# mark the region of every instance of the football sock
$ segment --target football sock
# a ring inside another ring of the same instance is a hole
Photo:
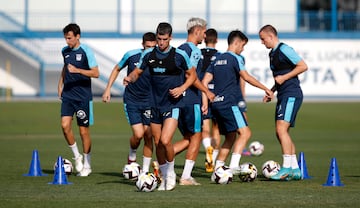
[[[204,138],[202,139],[202,143],[205,149],[207,149],[210,145],[211,147],[211,138],[209,137]]]
[[[216,168],[214,170],[218,169],[217,168],[225,165],[225,162],[224,161],[216,160],[215,167]]]
[[[144,173],[149,172],[150,165],[152,157],[151,159],[151,157],[147,157],[143,156],[143,165],[142,169]]]
[[[163,178],[166,178],[167,174],[168,164],[166,163],[162,164],[160,164],[159,167],[160,170]]]
[[[283,156],[283,163],[282,167],[285,168],[289,168],[291,167],[291,163],[292,159],[291,155],[285,154]]]
[[[235,168],[239,167],[239,163],[241,158],[241,154],[235,153],[233,153],[231,157],[230,165],[229,168]]]
[[[292,154],[294,155],[291,155],[291,167],[292,169],[296,169],[299,168],[299,167],[296,154]]]
[[[86,154],[87,153],[82,154],[84,155],[84,168],[91,168],[91,157],[90,153]]]
[[[169,174],[170,172],[170,174],[175,172],[174,169],[174,160],[170,162],[168,160],[167,163],[168,165],[167,170],[167,174]]]
[[[74,155],[74,158],[78,158],[80,155],[77,145],[76,141],[73,145],[69,145],[69,146],[71,149]]]
[[[213,161],[215,161],[218,155],[219,151],[218,149],[214,149],[213,152]]]
[[[132,161],[136,161],[136,149],[133,149],[130,147],[128,158],[128,159]]]
[[[187,179],[191,177],[191,173],[195,163],[195,161],[186,159],[185,162],[184,168],[182,174],[181,178],[183,179]]]

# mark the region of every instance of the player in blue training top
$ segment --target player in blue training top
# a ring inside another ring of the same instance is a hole
[[[277,102],[275,115],[276,127],[276,135],[281,146],[283,157],[283,162],[281,170],[275,176],[271,177],[274,180],[291,180],[289,179],[300,180],[302,177],[297,161],[295,145],[289,134],[290,127],[294,127],[297,113],[299,110],[303,100],[303,95],[298,77],[298,75],[306,71],[307,70],[307,66],[303,59],[289,46],[279,41],[276,29],[271,25],[265,25],[260,29],[259,34],[261,40],[265,47],[271,50],[269,54],[270,62],[270,68],[272,71],[275,82],[275,84],[272,90],[277,92]],[[265,96],[264,101],[270,102],[272,99]]]
[[[67,45],[67,46],[62,49],[62,55],[64,60],[64,64],[58,85],[58,97],[62,100],[61,109],[61,124],[63,133],[66,140],[74,155],[75,164],[75,168],[78,173],[78,176],[87,176],[92,172],[90,162],[91,140],[90,136],[89,125],[93,125],[93,106],[92,101],[91,78],[99,78],[99,73],[98,66],[93,53],[87,45],[80,44],[80,37],[81,33],[80,28],[77,24],[72,23],[63,28],[63,32]],[[72,129],[72,120],[75,113],[83,146],[83,153],[84,157],[80,154],[78,149]]]
[[[206,25],[207,24],[205,20],[197,17],[193,17],[188,20],[187,25],[188,36],[186,42],[178,47],[180,49],[185,51],[188,55],[193,66],[196,70],[198,78],[192,86],[187,89],[183,98],[185,106],[181,110],[178,127],[184,138],[174,144],[175,154],[177,154],[187,148],[187,152],[185,156],[185,163],[181,177],[179,181],[179,185],[200,185],[191,175],[198,154],[201,141],[202,120],[201,103],[201,93],[199,89],[204,91],[209,96],[213,99],[214,95],[209,90],[202,85],[199,79],[202,79],[201,62],[201,50],[196,46],[201,43],[205,37]]]
[[[150,128],[150,123],[151,105],[150,107],[151,91],[149,88],[150,84],[150,75],[147,69],[144,74],[134,83],[129,84],[125,89],[124,96],[124,108],[128,121],[131,126],[133,134],[130,138],[130,148],[127,160],[128,164],[132,162],[136,162],[136,151],[140,144],[142,138],[144,138],[143,157],[143,161],[142,170],[148,173],[152,157],[153,147],[152,136]],[[142,41],[143,48],[131,50],[125,53],[119,63],[115,65],[109,78],[107,86],[102,97],[104,102],[110,102],[111,94],[111,88],[118,75],[123,68],[127,67],[127,74],[130,74],[134,70],[140,59],[142,52],[147,49],[155,47],[156,43],[156,36],[153,32],[148,32],[143,35]]]
[[[208,69],[208,73],[205,74],[203,85],[208,86],[207,76],[212,76],[214,83],[214,91],[216,96],[212,104],[212,112],[219,125],[220,133],[225,135],[225,140],[222,145],[215,163],[215,169],[224,165],[230,151],[233,151],[229,167],[231,168],[234,174],[239,174],[239,164],[242,152],[251,136],[251,131],[244,116],[244,114],[240,109],[239,102],[243,100],[243,96],[240,87],[240,77],[250,84],[263,90],[270,98],[273,94],[273,92],[267,88],[253,77],[247,73],[244,66],[245,62],[244,57],[239,54],[243,51],[245,45],[248,41],[248,39],[240,30],[236,30],[229,33],[228,38],[228,48],[226,52],[218,56]],[[202,104],[207,106],[207,103]]]
[[[172,27],[169,23],[163,22],[158,25],[156,32],[157,46],[153,49],[149,49],[144,52],[136,69],[123,79],[125,86],[136,81],[145,70],[149,70],[150,74],[150,80],[153,96],[153,105],[151,113],[151,119],[150,124],[153,137],[155,142],[157,158],[159,162],[163,180],[157,190],[173,190],[176,185],[176,174],[174,170],[174,148],[172,143],[172,139],[178,125],[178,121],[180,110],[184,105],[182,98],[187,88],[193,84],[196,78],[196,73],[190,62],[189,58],[184,51],[175,48],[170,45],[170,41],[172,38]],[[186,75],[184,77],[184,70]]]

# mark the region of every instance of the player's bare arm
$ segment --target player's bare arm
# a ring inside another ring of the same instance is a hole
[[[304,60],[302,60],[297,63],[295,68],[291,71],[288,73],[283,75],[279,75],[275,77],[275,82],[280,85],[284,83],[286,80],[291,79],[291,78],[296,76],[306,71],[308,68]]]
[[[64,65],[59,79],[58,86],[58,96],[60,100],[61,98],[61,97],[63,89],[63,83],[65,71],[64,72],[65,68],[65,65]]]
[[[186,73],[186,79],[184,83],[180,86],[169,90],[169,93],[175,98],[177,98],[181,96],[185,90],[191,86],[195,81],[197,77],[196,74],[195,69],[193,66],[192,68],[187,70]]]
[[[67,67],[70,73],[78,73],[88,77],[94,78],[98,78],[100,74],[99,71],[98,66],[96,66],[89,69],[91,70],[86,70],[78,68],[71,64],[68,64]]]
[[[102,96],[103,103],[104,102],[110,102],[111,96],[111,88],[113,84],[117,78],[120,71],[121,70],[118,65],[115,65],[111,73],[106,87]]]
[[[132,83],[136,81],[141,75],[143,72],[144,71],[138,68],[135,68],[129,75],[124,78],[123,83],[126,87],[129,83]]]

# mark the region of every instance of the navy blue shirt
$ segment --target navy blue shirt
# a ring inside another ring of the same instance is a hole
[[[281,42],[277,47],[271,50],[269,54],[270,60],[270,68],[272,71],[274,77],[288,73],[293,70],[296,66],[296,64],[302,60],[300,56],[289,46]],[[283,96],[287,96],[302,97],[302,91],[300,87],[300,82],[297,75],[288,80],[287,80],[282,84],[276,86],[278,91],[277,97],[279,98]]]
[[[149,87],[150,85],[150,75],[148,70],[145,70],[143,74],[139,78],[136,82],[132,83],[129,83],[125,89],[124,96],[124,102],[127,104],[145,105],[150,106],[151,91]],[[125,53],[122,59],[119,61],[118,66],[121,70],[122,69],[127,66],[127,75],[129,75],[136,67],[139,62],[141,55],[143,51],[142,49],[134,49],[136,50],[131,50]]]
[[[73,49],[67,46],[62,49],[62,55],[64,60],[65,70],[65,74],[63,82],[64,85],[62,93],[62,98],[80,101],[92,100],[91,78],[87,76],[83,75],[79,73],[70,73],[66,65],[71,64],[78,68],[86,70],[90,70],[92,68],[97,66],[97,61],[96,63],[95,57],[91,49],[87,45],[81,44],[78,48]]]
[[[205,74],[201,72],[202,67],[201,64],[202,62],[200,61],[202,56],[201,51],[194,43],[190,42],[186,42],[178,47],[180,49],[186,52],[190,59],[192,66],[196,68],[197,77],[198,77],[200,81],[202,79],[204,75]],[[191,86],[186,90],[185,94],[184,99],[185,104],[193,105],[194,104],[201,104],[201,93],[195,86]]]
[[[212,104],[212,107],[219,109],[238,105],[238,102],[244,100],[240,87],[240,71],[245,69],[245,60],[243,56],[236,54],[232,52],[225,52],[217,57],[215,61],[208,67],[208,72],[213,74],[214,88],[214,92],[216,96]]]
[[[175,99],[170,95],[169,90],[180,86],[184,83],[185,79],[184,75],[184,71],[191,69],[192,66],[189,58],[184,51],[174,48],[171,45],[168,50],[164,52],[160,51],[157,46],[153,49],[145,50],[139,63],[138,67],[142,70],[149,70],[150,74],[150,79],[152,90],[154,106],[162,111],[165,111],[177,107],[183,107],[183,102],[181,98]]]
[[[202,58],[201,56],[202,60],[201,79],[200,78],[198,79],[202,80],[204,75],[211,63],[213,63],[217,57],[221,54],[219,51],[214,48],[207,47],[202,49],[201,48]],[[214,83],[212,79],[208,84],[208,89],[213,92],[214,90]]]

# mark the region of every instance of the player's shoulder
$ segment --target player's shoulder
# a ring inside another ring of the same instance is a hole
[[[142,49],[138,48],[139,49],[133,49],[126,52],[125,55],[126,56],[130,57],[136,55],[141,54],[143,52]]]

